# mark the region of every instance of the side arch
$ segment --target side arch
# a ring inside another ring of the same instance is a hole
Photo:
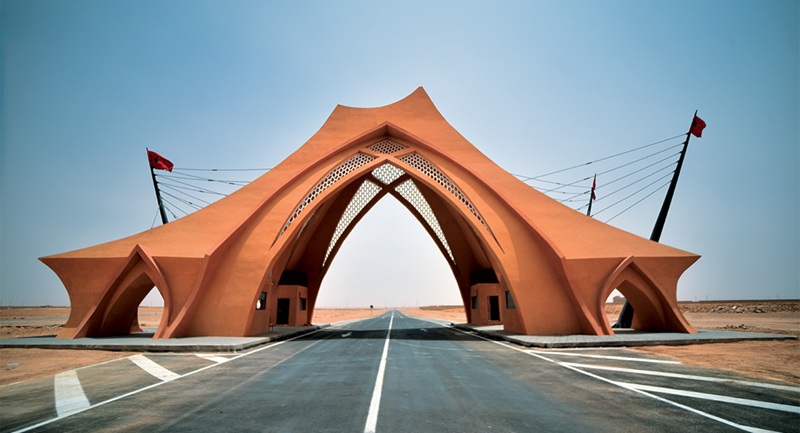
[[[637,317],[633,320],[632,328],[645,331],[666,332],[697,333],[695,329],[685,321],[678,308],[676,302],[672,302],[664,296],[665,290],[649,272],[639,265],[635,257],[629,256],[621,261],[611,274],[607,277],[596,303],[599,312],[598,316],[603,318],[602,326],[609,335],[615,335],[604,309],[605,301],[614,289],[619,290],[637,311]]]
[[[164,310],[154,338],[160,338],[166,329],[172,306],[171,291],[157,264],[146,248],[137,244],[126,261],[110,284],[106,288],[100,300],[76,329],[75,335],[71,338],[123,335],[139,330],[138,315],[138,307],[143,299],[155,285],[164,300]]]

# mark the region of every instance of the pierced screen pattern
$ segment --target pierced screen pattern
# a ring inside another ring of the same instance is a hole
[[[406,173],[392,164],[386,163],[372,171],[373,176],[388,186],[390,184]]]
[[[332,251],[341,236],[356,217],[363,209],[383,188],[369,181],[364,181],[352,198],[342,215],[335,229],[326,252],[323,262],[323,267],[325,266]]]
[[[486,229],[486,230],[492,233],[485,221],[472,203],[454,183],[443,173],[435,166],[422,156],[416,153],[412,153],[399,158],[399,159],[415,168],[438,183],[450,192],[467,207]]]
[[[281,230],[278,238],[282,235],[302,211],[308,205],[326,189],[354,170],[370,162],[376,158],[362,153],[358,153],[329,172],[307,195],[298,205]]]
[[[386,154],[391,154],[407,148],[406,146],[400,144],[387,139],[369,146],[368,149],[372,150],[379,153]]]
[[[411,204],[424,219],[440,241],[447,253],[452,263],[455,263],[455,259],[438,221],[430,206],[422,194],[411,179],[409,179],[397,186],[395,189],[403,198]]]

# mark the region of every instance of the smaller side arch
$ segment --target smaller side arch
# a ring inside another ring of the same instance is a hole
[[[134,329],[138,329],[138,306],[151,289],[155,286],[164,300],[164,310],[154,338],[161,338],[161,334],[166,330],[172,305],[171,294],[169,287],[163,275],[155,261],[146,248],[140,245],[136,245],[114,279],[109,283],[95,307],[91,309],[77,328],[74,338],[107,336],[114,335],[127,335]]]
[[[637,314],[631,327],[645,331],[666,332],[696,333],[693,327],[686,322],[675,303],[671,302],[662,294],[666,292],[659,284],[643,267],[638,264],[635,257],[629,256],[621,261],[619,265],[609,274],[596,301],[598,316],[603,318],[602,326],[609,335],[615,335],[604,310],[605,301],[614,289],[618,289],[634,307]]]

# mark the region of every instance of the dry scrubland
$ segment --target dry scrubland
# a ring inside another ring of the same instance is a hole
[[[659,346],[635,349],[645,352],[677,358],[688,364],[731,370],[757,377],[773,379],[800,385],[800,340],[783,341],[761,341],[683,346]],[[728,301],[724,302],[684,302],[680,307],[688,321],[697,328],[785,334],[800,338],[800,301]],[[48,375],[90,364],[131,355],[131,353],[87,350],[0,349],[0,385]],[[55,335],[64,324],[69,313],[69,307],[0,307],[0,338]],[[404,313],[417,317],[441,319],[457,323],[467,321],[461,306],[434,306],[417,308],[400,308]],[[386,310],[379,309],[320,309],[315,312],[314,323],[329,323],[375,316]],[[162,308],[142,307],[139,311],[142,327],[156,327],[161,317]],[[610,321],[614,321],[621,308],[621,304],[609,304],[605,307]],[[8,369],[8,364],[17,364],[16,368]]]

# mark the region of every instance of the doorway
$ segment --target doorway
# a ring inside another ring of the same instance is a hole
[[[290,298],[279,298],[277,304],[276,325],[289,325],[290,305]]]
[[[489,306],[489,321],[500,321],[499,296],[488,296]]]

